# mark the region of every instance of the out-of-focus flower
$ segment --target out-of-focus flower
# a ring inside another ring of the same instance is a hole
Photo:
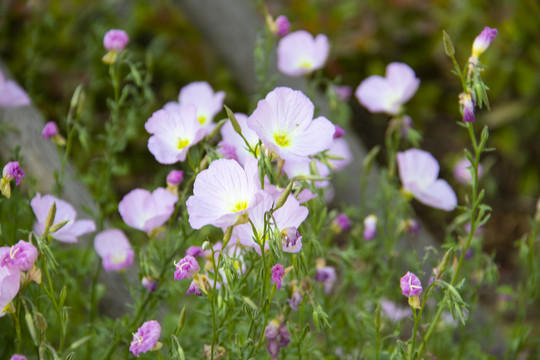
[[[259,137],[268,148],[275,151],[281,159],[293,161],[308,161],[308,156],[313,155],[327,149],[332,145],[335,126],[323,116],[313,119],[314,105],[302,92],[284,87],[278,87],[269,93],[265,99],[259,101],[256,109],[248,120],[248,125]]]
[[[333,267],[325,265],[325,261],[322,259],[318,259],[316,263],[317,271],[316,275],[314,277],[315,280],[324,284],[324,290],[326,294],[330,294],[333,286],[337,278],[335,269]]]
[[[135,253],[132,248],[126,235],[121,230],[115,229],[110,229],[101,232],[95,236],[94,247],[99,256],[102,258],[102,264],[106,272],[123,270],[133,264]]]
[[[11,360],[27,360],[27,358],[23,355],[18,354],[14,354],[10,359]]]
[[[186,293],[186,295],[188,295],[193,294],[198,296],[202,296],[202,294],[195,280],[193,280],[190,285]]]
[[[25,175],[24,172],[17,161],[13,162],[9,162],[4,166],[2,174],[2,178],[0,181],[0,190],[2,194],[8,198],[10,198],[11,194],[11,184],[10,186],[11,181],[15,180],[18,187],[22,178],[23,179]]]
[[[299,306],[301,303],[303,299],[303,293],[299,286],[297,284],[293,284],[292,287],[292,291],[291,296],[288,300],[288,301],[290,307],[293,311],[297,311]]]
[[[176,269],[174,273],[174,280],[181,280],[185,278],[193,278],[194,275],[200,271],[200,267],[197,261],[192,255],[187,255],[179,261],[174,264]]]
[[[420,281],[418,277],[414,274],[408,271],[400,280],[400,284],[402,291],[402,295],[409,297],[416,297],[421,294],[423,289]]]
[[[247,222],[247,213],[262,200],[262,196],[259,192],[260,185],[257,160],[248,158],[243,169],[236,160],[219,159],[212,162],[209,167],[198,174],[195,180],[193,194],[186,202],[190,224],[195,230],[207,225],[211,225],[222,228],[234,225],[245,217]]]
[[[406,221],[405,219],[404,226],[406,231],[413,235],[418,235],[420,231],[420,224],[417,220],[411,219],[407,219]]]
[[[153,278],[149,276],[146,276],[142,278],[142,285],[146,288],[148,292],[153,292],[156,290],[158,283],[158,281],[153,280]]]
[[[307,74],[323,67],[329,53],[329,47],[328,38],[323,34],[318,34],[315,38],[308,32],[301,30],[289,34],[282,38],[279,43],[277,48],[278,64],[278,69],[283,73],[290,76],[299,76]]]
[[[498,32],[498,30],[494,28],[485,27],[483,30],[475,39],[472,46],[472,56],[477,59],[482,53],[486,51],[490,44],[495,38]]]
[[[397,157],[400,178],[405,192],[412,195],[418,200],[426,205],[447,211],[453,210],[457,204],[457,198],[455,193],[445,180],[437,179],[439,171],[439,165],[436,159],[428,152],[418,149],[413,148],[403,152],[398,152]]]
[[[459,95],[459,99],[460,109],[463,115],[463,122],[475,122],[474,104],[473,100],[470,94],[468,93],[462,93]]]
[[[302,247],[302,237],[296,227],[288,227],[281,231],[282,238],[283,244],[283,252],[296,253],[300,251]]]
[[[265,329],[265,336],[269,341],[267,348],[272,360],[277,359],[279,352],[280,348],[287,346],[290,341],[290,335],[285,324],[281,323],[279,319],[272,319],[268,324]]]
[[[125,31],[117,29],[112,29],[107,31],[104,37],[103,42],[104,48],[108,51],[120,51],[125,48],[129,41],[129,37]]]
[[[148,133],[152,134],[148,141],[148,149],[154,156],[159,163],[166,164],[172,164],[178,161],[184,161],[186,157],[190,147],[198,143],[205,135],[205,131],[198,122],[196,116],[196,109],[194,105],[188,105],[182,106],[172,103],[163,109],[156,111],[145,124],[145,128]]]
[[[110,65],[115,63],[118,57],[118,53],[125,48],[129,41],[129,37],[125,31],[117,29],[113,29],[108,31],[105,35],[103,39],[103,43],[104,47],[108,52],[103,56],[102,61],[106,64]]]
[[[5,266],[0,266],[0,317],[4,316],[7,310],[8,306],[15,297],[19,290],[20,286],[20,282],[21,274],[19,270],[14,268],[10,268]]]
[[[135,189],[128,193],[120,202],[118,207],[120,215],[126,224],[133,228],[150,233],[157,228],[163,225],[170,217],[173,214],[178,197],[167,190],[163,188],[157,188],[152,193],[143,189]]]
[[[172,170],[168,175],[166,179],[167,185],[170,186],[176,186],[180,184],[182,182],[183,178],[183,171],[176,170]]]
[[[151,320],[144,323],[137,331],[134,336],[129,349],[137,358],[140,353],[144,353],[153,350],[158,350],[161,346],[158,340],[161,334],[161,327],[159,323],[155,320]]]
[[[340,100],[344,102],[348,101],[352,94],[352,88],[353,87],[344,85],[342,86],[334,85],[333,88],[334,91]]]
[[[191,246],[186,250],[185,255],[189,255],[194,257],[205,256],[205,252],[201,247],[195,246]]]
[[[276,18],[275,22],[276,26],[276,35],[282,37],[288,34],[290,30],[290,23],[287,17],[283,15],[281,15]]]
[[[30,203],[37,220],[33,229],[38,236],[42,236],[45,231],[45,227],[48,215],[53,203],[56,205],[56,210],[54,220],[53,218],[51,229],[62,222],[67,221],[61,228],[49,234],[59,241],[69,243],[76,243],[78,237],[91,232],[95,231],[96,227],[94,221],[90,220],[76,220],[77,214],[73,207],[67,202],[57,198],[52,195],[46,195],[42,196],[38,192]]]
[[[383,112],[392,115],[398,115],[401,111],[402,105],[411,99],[419,87],[420,81],[416,76],[414,70],[406,64],[394,62],[389,64],[386,69],[386,77],[382,77],[377,75],[373,75],[365,79],[358,87],[355,94],[360,103],[373,113]]]
[[[234,129],[231,122],[226,122],[221,129],[222,140],[219,144],[218,152],[224,156],[225,158],[237,160],[243,166],[248,157],[254,158],[253,153],[249,151],[244,140]],[[249,128],[247,124],[248,118],[245,114],[235,113],[235,118],[240,126],[243,137],[246,139],[250,147],[254,150],[260,139],[253,130]]]
[[[470,162],[467,158],[463,158],[458,161],[455,165],[453,169],[453,174],[456,180],[462,184],[467,185],[472,185],[472,177],[471,172],[472,166]],[[483,174],[483,168],[481,164],[479,164],[478,171],[478,178],[481,178]]]
[[[406,307],[400,306],[393,302],[385,299],[381,300],[381,309],[383,314],[389,319],[394,322],[398,322],[407,317],[412,316],[411,309]]]
[[[3,74],[0,70],[0,107],[8,108],[12,108],[30,105],[31,101],[26,92],[14,81],[5,79]]]
[[[364,219],[364,229],[363,234],[365,242],[366,241],[370,241],[376,236],[377,232],[377,224],[378,220],[376,216],[372,214],[371,214]]]
[[[193,104],[196,108],[196,118],[200,125],[205,131],[205,135],[211,132],[214,125],[213,120],[215,116],[222,110],[225,93],[222,91],[215,92],[208,82],[193,82],[181,88],[179,95],[179,105],[186,105]],[[170,105],[168,103],[165,108]]]
[[[27,271],[31,269],[36,259],[38,254],[38,250],[34,245],[28,242],[21,240],[18,243],[10,247],[0,247],[0,265],[16,271]]]
[[[281,286],[281,281],[285,274],[285,270],[281,264],[277,264],[272,267],[271,272],[272,276],[271,277],[272,281],[276,284],[277,288],[277,290],[279,290]]]
[[[340,212],[332,222],[332,228],[336,233],[340,233],[340,232],[349,230],[351,226],[350,220],[346,214]]]

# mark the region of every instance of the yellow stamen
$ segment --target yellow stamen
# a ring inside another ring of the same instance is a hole
[[[208,118],[204,115],[198,115],[197,118],[198,121],[201,125],[205,123],[207,119]]]
[[[236,203],[234,207],[233,208],[233,212],[236,212],[241,211],[246,209],[248,205],[246,201],[243,201]]]
[[[180,150],[184,149],[188,144],[189,146],[189,140],[187,139],[179,139],[178,141],[177,148]]]
[[[313,66],[311,62],[307,60],[302,61],[299,65],[299,67],[304,69],[311,70]]]
[[[277,145],[281,147],[285,147],[289,146],[291,141],[289,136],[286,132],[282,131],[274,133],[274,139]]]

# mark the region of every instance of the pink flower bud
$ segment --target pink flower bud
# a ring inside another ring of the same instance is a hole
[[[129,37],[125,31],[116,29],[112,29],[107,32],[104,37],[103,42],[105,49],[109,51],[119,51],[123,50],[129,41]]]
[[[472,52],[473,56],[478,57],[484,52],[485,52],[498,33],[498,30],[493,28],[485,27],[481,33],[475,38],[472,48]]]
[[[364,220],[364,230],[363,234],[366,241],[370,241],[376,236],[377,232],[377,217],[374,215],[368,215]]]
[[[20,167],[19,163],[17,161],[15,162],[9,162],[4,166],[3,171],[3,178],[8,182],[15,180],[17,186],[20,185],[20,182],[25,176],[24,172]]]
[[[290,23],[287,17],[283,15],[279,15],[276,19],[275,23],[277,28],[276,33],[277,36],[284,36],[288,34],[290,29]]]
[[[272,275],[272,280],[276,285],[278,290],[280,289],[281,285],[281,281],[285,274],[285,270],[281,264],[276,264],[276,265],[272,267],[271,271]]]
[[[192,278],[194,274],[199,273],[200,267],[197,261],[193,256],[188,255],[182,259],[177,263],[175,263],[176,270],[174,274],[174,280],[181,280],[185,278]]]
[[[345,133],[345,130],[339,126],[337,125],[335,125],[335,131],[333,135],[334,140],[335,139],[338,139],[343,137]]]
[[[49,139],[53,137],[58,134],[59,130],[58,127],[55,122],[54,122],[51,121],[46,123],[42,131],[42,137],[46,139]]]
[[[180,184],[182,182],[183,178],[183,171],[176,170],[172,170],[168,175],[166,181],[168,186],[176,186]]]
[[[474,107],[474,103],[470,94],[466,93],[463,93],[459,95],[459,102],[461,111],[463,115],[463,122],[474,122],[475,120]]]

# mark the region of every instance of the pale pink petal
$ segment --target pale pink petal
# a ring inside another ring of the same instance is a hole
[[[14,299],[19,290],[20,286],[20,271],[18,270],[9,269],[8,267],[0,266],[0,317],[4,316],[5,314],[4,310],[9,303]]]
[[[405,188],[407,189],[410,184],[416,184],[417,187],[424,188],[430,185],[437,179],[439,171],[439,165],[436,159],[428,152],[418,149],[409,149],[408,151],[397,153],[397,160],[399,171],[401,181]]]
[[[406,64],[394,62],[389,64],[386,69],[386,77],[390,85],[399,96],[399,105],[409,101],[418,89],[420,82],[412,68]]]
[[[307,208],[303,206],[300,206],[298,201],[293,195],[289,195],[286,202],[282,207],[275,211],[273,215],[276,223],[277,228],[281,231],[287,228],[292,228],[290,227],[298,228],[301,224],[307,217],[309,212]]]
[[[318,35],[316,39],[306,31],[300,30],[287,35],[280,40],[277,50],[278,60],[278,69],[283,73],[292,76],[298,76],[309,73],[323,67],[329,53],[328,38],[324,35]]]
[[[415,194],[415,197],[421,202],[429,206],[447,211],[453,210],[457,205],[457,198],[455,193],[448,183],[445,180],[439,179],[419,193]]]
[[[29,105],[31,101],[26,92],[15,82],[11,80],[5,80],[2,73],[2,77],[0,79],[0,107],[4,107],[9,108],[19,107]]]
[[[110,229],[102,232],[95,236],[94,247],[99,256],[102,258],[104,267],[107,272],[120,270],[130,266],[133,262],[134,256],[134,252],[126,236],[121,230],[115,229]]]
[[[297,155],[298,159],[323,151],[331,147],[333,140],[333,135],[335,130],[335,126],[330,121],[324,117],[319,117],[311,122],[311,123],[300,136],[296,136],[289,150],[292,154]]]
[[[397,108],[392,106],[394,94],[385,78],[376,75],[372,75],[364,80],[359,86],[356,91],[355,94],[360,103],[372,113],[387,112],[392,114],[396,114],[398,110]]]

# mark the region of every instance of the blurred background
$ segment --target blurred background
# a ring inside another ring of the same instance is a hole
[[[421,80],[420,89],[406,107],[415,128],[423,134],[422,148],[432,153],[441,163],[441,176],[449,181],[462,198],[468,189],[453,180],[452,169],[468,142],[467,134],[454,124],[460,120],[458,95],[461,91],[459,79],[451,73],[452,62],[445,54],[442,43],[443,29],[452,37],[460,65],[465,63],[470,54],[472,42],[485,26],[497,28],[500,33],[480,60],[487,66],[483,80],[489,87],[491,111],[483,110],[477,114],[478,128],[487,124],[490,132],[489,146],[497,149],[483,157],[485,173],[483,180],[487,201],[495,210],[485,230],[484,250],[495,255],[503,277],[512,270],[515,253],[514,242],[527,232],[529,219],[534,211],[540,188],[540,108],[538,104],[540,97],[540,4],[535,0],[339,0],[284,0],[263,2],[247,1],[242,5],[252,7],[260,16],[260,23],[264,24],[263,4],[272,16],[286,15],[291,22],[291,30],[307,30],[313,34],[324,33],[330,38],[331,53],[323,74],[355,89],[362,80],[373,74],[383,75],[387,64],[395,61],[409,63]],[[239,86],[240,82],[201,33],[200,25],[183,12],[180,0],[124,0],[2,0],[0,4],[0,59],[5,63],[15,79],[28,93],[47,121],[55,121],[62,127],[73,91],[81,83],[88,94],[81,120],[85,130],[76,142],[73,161],[92,192],[99,193],[91,175],[105,144],[99,136],[109,115],[105,99],[112,94],[107,67],[100,61],[104,53],[102,39],[107,29],[120,28],[130,35],[129,49],[148,71],[148,83],[138,107],[127,110],[126,122],[130,122],[128,141],[113,172],[113,189],[117,200],[134,187],[161,184],[170,168],[159,165],[147,150],[144,124],[151,114],[167,102],[176,100],[181,87],[193,81],[209,81],[214,89],[226,91],[226,104],[235,111],[250,112],[254,99]],[[371,114],[353,97],[348,101],[351,108],[350,125],[368,148],[383,143],[388,116]],[[442,241],[444,234],[442,216],[416,203],[415,208],[427,227]],[[218,27],[236,26],[225,19]]]

